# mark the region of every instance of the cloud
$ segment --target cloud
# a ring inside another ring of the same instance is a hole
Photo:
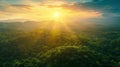
[[[67,16],[66,17],[66,18],[71,19],[80,19],[78,20],[82,19],[95,18],[100,18],[102,15],[102,13],[93,9],[87,7],[82,5],[83,4],[80,4],[73,2],[59,1],[55,2],[51,2],[46,0],[39,2],[35,3],[37,2],[32,2],[32,0],[30,1],[24,1],[24,4],[10,4],[2,5],[0,8],[0,19],[14,19],[18,18],[23,19],[21,18],[26,19],[30,19],[39,20],[43,20],[50,19],[52,15],[50,14],[52,14],[56,11],[62,12],[60,13]]]
[[[120,7],[119,9],[120,5],[120,0],[92,0],[91,2],[79,3],[81,2],[77,3],[79,2],[76,3],[85,7],[89,8],[102,13],[102,19],[100,19],[102,23],[104,21],[105,22],[109,22],[109,21],[115,22],[119,22],[118,19],[115,18],[120,18]],[[114,20],[115,21],[113,21],[113,20]]]

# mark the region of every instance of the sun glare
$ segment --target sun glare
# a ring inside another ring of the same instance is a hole
[[[56,11],[52,13],[52,19],[58,22],[59,20],[59,23],[62,18],[63,18],[62,13],[63,12],[57,11]]]
[[[55,12],[53,15],[53,17],[58,18],[60,17],[60,12]]]

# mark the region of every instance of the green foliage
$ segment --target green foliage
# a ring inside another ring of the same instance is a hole
[[[10,29],[6,29],[4,30],[0,28],[1,32],[0,33],[0,67],[120,67],[120,48],[119,50],[120,44],[120,31],[109,31],[109,30],[105,32],[101,31],[93,31],[95,32],[90,31],[86,31],[80,32],[78,31],[74,33],[71,33],[67,31],[62,31],[54,30],[55,34],[53,38],[51,36],[51,30],[45,29],[40,29],[36,30],[36,29],[31,31],[27,31],[23,29],[22,30],[18,30],[14,28],[9,30]],[[60,32],[62,33],[57,33]]]
[[[108,63],[108,61],[103,61],[107,59],[103,57],[102,54],[99,53],[94,51],[95,50],[91,50],[84,46],[61,46],[63,47],[58,47],[54,49],[50,50],[42,55],[42,57],[43,61],[46,66],[44,67],[111,67],[108,65],[104,63]]]

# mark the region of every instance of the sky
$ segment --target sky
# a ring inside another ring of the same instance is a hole
[[[24,19],[41,20],[52,19],[56,17],[51,18],[53,14],[57,12],[61,13],[62,19],[66,19],[81,20],[92,19],[96,20],[100,22],[118,22],[120,17],[120,0],[0,0],[0,20],[17,19]]]

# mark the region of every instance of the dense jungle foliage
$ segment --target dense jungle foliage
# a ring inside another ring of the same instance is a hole
[[[0,23],[0,67],[120,67],[120,28],[108,28],[102,27],[101,29],[97,29],[93,30],[93,28],[86,28],[89,30],[82,30],[82,31],[79,29],[71,29],[75,32],[69,31],[68,32],[65,28],[63,29],[51,29],[41,28],[41,26],[37,24],[30,22],[32,23],[26,23],[28,22],[24,23]]]

